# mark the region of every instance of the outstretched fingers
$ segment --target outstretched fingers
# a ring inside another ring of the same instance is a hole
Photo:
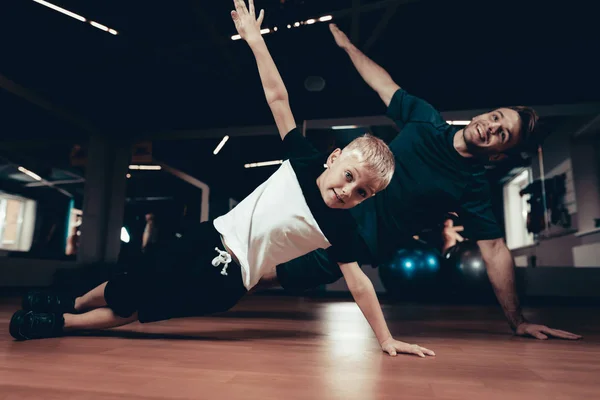
[[[259,26],[259,28],[262,24],[264,17],[264,9],[261,9],[261,10],[259,14],[259,18],[258,16],[257,22]]]
[[[246,9],[245,1],[243,0],[233,0],[235,8],[238,14],[247,14],[248,12],[247,7]]]

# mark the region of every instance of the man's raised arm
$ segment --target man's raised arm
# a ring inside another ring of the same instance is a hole
[[[335,24],[330,24],[329,26],[337,45],[341,48],[346,51],[355,67],[361,76],[370,87],[376,91],[386,106],[388,107],[394,94],[400,87],[392,79],[387,71],[370,59],[355,46],[349,39],[346,34],[341,31]]]

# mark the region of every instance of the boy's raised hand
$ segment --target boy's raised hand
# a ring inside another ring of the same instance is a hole
[[[249,7],[247,8],[244,0],[234,0],[235,10],[230,12],[237,31],[241,38],[248,42],[261,38],[260,27],[264,17],[264,10],[261,10],[257,19],[255,13],[254,2],[253,0],[249,0]]]

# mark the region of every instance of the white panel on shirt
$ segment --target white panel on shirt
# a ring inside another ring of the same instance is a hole
[[[241,265],[244,286],[249,290],[256,285],[262,276],[279,264],[289,261],[319,248],[327,248],[331,245],[319,227],[306,202],[295,173],[289,161],[287,159],[270,178],[262,184],[228,213],[215,219],[213,223],[216,229],[223,237],[225,242],[238,259]]]

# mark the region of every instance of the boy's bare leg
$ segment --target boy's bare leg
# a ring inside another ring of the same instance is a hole
[[[109,308],[98,308],[82,314],[64,314],[64,324],[63,331],[66,332],[80,330],[101,329],[105,329],[117,327],[129,324],[138,320],[138,316],[137,312],[128,318],[124,318],[117,315]]]
[[[102,307],[106,307],[107,303],[104,297],[104,293],[106,286],[108,282],[105,282],[83,295],[75,299],[75,304],[74,306],[75,310],[79,312],[87,310],[91,310],[96,309]]]

